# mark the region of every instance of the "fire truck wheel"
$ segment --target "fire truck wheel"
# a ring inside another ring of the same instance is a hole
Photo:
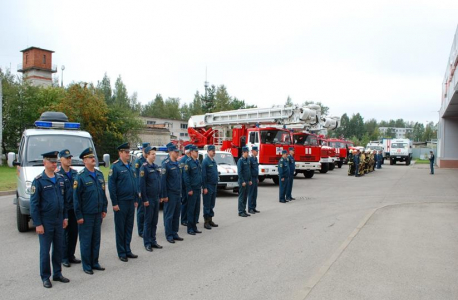
[[[273,177],[272,179],[275,185],[279,185],[279,177],[277,176]]]
[[[322,163],[320,171],[320,173],[324,174],[328,172],[329,168],[329,164],[327,163]]]
[[[343,161],[339,161],[338,164],[338,168],[340,169],[341,168],[343,163],[341,162]]]
[[[265,179],[265,177],[259,177],[259,182],[263,182]]]
[[[306,178],[310,178],[309,179],[313,177],[314,175],[314,170],[306,170],[304,173],[304,177]]]
[[[332,170],[330,171],[334,170],[335,166],[335,164],[334,163],[330,163],[329,166],[329,170]]]

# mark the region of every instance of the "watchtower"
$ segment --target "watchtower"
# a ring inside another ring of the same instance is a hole
[[[18,65],[18,72],[24,73],[25,79],[29,81],[32,85],[39,86],[39,85],[46,86],[50,86],[52,83],[52,73],[57,73],[57,66],[52,64],[52,55],[54,51],[44,49],[36,47],[30,47],[20,51],[23,53],[23,63]]]

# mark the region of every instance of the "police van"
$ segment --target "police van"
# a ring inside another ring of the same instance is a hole
[[[230,152],[220,151],[215,151],[214,159],[217,164],[218,174],[218,184],[216,188],[226,190],[233,190],[233,192],[238,192],[238,178],[237,165],[234,158]],[[201,163],[206,157],[208,155],[206,150],[199,150],[199,159]]]
[[[81,131],[79,123],[68,122],[68,118],[64,113],[58,112],[44,112],[39,119],[35,123],[35,128],[27,129],[23,132],[19,145],[19,149],[17,154],[13,152],[8,153],[8,166],[17,168],[17,188],[14,203],[17,207],[16,211],[17,219],[17,227],[20,232],[25,232],[29,230],[30,212],[30,202],[31,188],[34,178],[44,171],[43,159],[41,154],[51,151],[60,151],[64,149],[69,149],[72,155],[72,165],[75,170],[80,171],[84,166],[83,162],[79,157],[80,153],[85,149],[91,147],[95,149],[91,135],[85,131]],[[110,156],[107,154],[103,154],[103,162],[99,162],[96,154],[96,168],[100,165],[104,165],[108,167],[110,163]]]

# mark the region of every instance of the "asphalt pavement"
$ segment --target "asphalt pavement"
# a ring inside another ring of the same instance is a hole
[[[278,188],[269,179],[260,184],[258,202],[260,213],[247,218],[237,217],[237,196],[230,191],[218,193],[214,221],[221,226],[194,236],[187,235],[184,227],[179,228],[184,241],[173,244],[166,243],[161,211],[158,228],[158,242],[165,247],[150,253],[144,250],[141,238],[134,234],[132,248],[139,258],[125,263],[118,260],[115,247],[113,213],[109,204],[109,212],[103,223],[100,262],[107,270],[90,275],[84,274],[79,264],[63,270],[63,275],[71,280],[69,284],[54,283],[52,289],[43,289],[39,275],[38,240],[34,230],[20,234],[16,228],[15,207],[11,196],[0,197],[0,299],[91,299],[98,298],[123,299],[328,299],[458,299],[458,281],[456,251],[458,244],[458,191],[457,186],[458,170],[437,169],[435,175],[429,175],[428,165],[415,165],[407,166],[399,164],[394,166],[384,165],[382,169],[361,178],[348,177],[346,166],[308,179],[299,175],[294,182],[293,195],[297,200],[284,204],[278,203]]]

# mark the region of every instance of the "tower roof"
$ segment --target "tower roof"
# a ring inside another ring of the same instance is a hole
[[[20,51],[21,52],[25,52],[29,50],[36,49],[37,49],[50,52],[52,53],[56,52],[54,51],[45,49],[37,47],[32,46],[30,47],[29,47],[25,49]]]

